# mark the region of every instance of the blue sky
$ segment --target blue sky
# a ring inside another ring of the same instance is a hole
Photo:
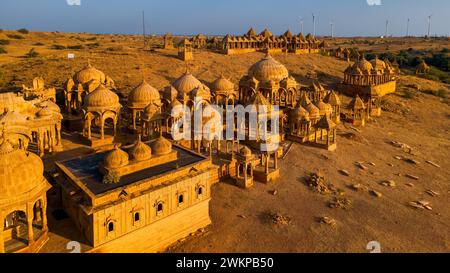
[[[242,34],[251,26],[261,32],[266,26],[276,34],[280,34],[289,29],[294,32],[300,32],[300,17],[304,18],[304,32],[312,32],[312,13],[316,14],[316,35],[330,35],[330,21],[334,21],[334,33],[338,36],[377,36],[385,34],[385,21],[389,20],[389,33],[396,36],[405,35],[407,18],[411,18],[410,27],[410,35],[424,35],[427,31],[427,16],[433,13],[431,35],[450,35],[450,0],[444,0],[81,0],[81,6],[70,6],[66,2],[79,0],[2,0],[0,6],[0,29],[13,29],[24,28],[41,31],[108,33],[120,33],[133,34],[142,32],[141,12],[145,11],[147,32],[154,34],[169,32],[176,34],[191,34],[204,33],[209,35],[230,33],[235,34]],[[367,1],[381,1],[382,5],[369,6]]]

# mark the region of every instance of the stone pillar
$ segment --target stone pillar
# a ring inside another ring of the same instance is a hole
[[[33,209],[32,207],[33,205],[29,203],[28,205],[27,203],[27,220],[28,238],[28,244],[29,246],[33,244],[34,242],[34,235],[32,221],[33,223]]]
[[[47,202],[48,201],[44,200],[41,205],[42,222],[43,230],[44,232],[48,231],[47,214]]]
[[[4,220],[3,215],[0,214],[0,253],[5,253],[4,244],[3,232],[4,226]]]
[[[136,112],[133,108],[132,113],[133,130],[134,129],[136,129]]]
[[[269,168],[270,154],[268,153],[266,154],[265,169],[265,173],[268,174],[269,172]]]
[[[277,152],[275,152],[274,157],[274,165],[275,169],[278,169],[278,159]]]
[[[103,141],[104,137],[104,127],[105,121],[102,116],[100,128],[101,138]]]
[[[247,171],[247,163],[244,163],[244,181],[246,182],[248,178]]]

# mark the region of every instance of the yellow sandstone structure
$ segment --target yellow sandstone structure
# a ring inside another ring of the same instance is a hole
[[[155,252],[163,250],[172,243],[210,224],[209,203],[211,196],[211,185],[218,178],[213,175],[218,170],[208,158],[177,145],[173,145],[169,140],[160,137],[152,141],[144,143],[139,139],[133,146],[121,148],[117,147],[113,150],[57,163],[58,170],[62,174],[57,182],[61,186],[64,207],[89,243],[89,252]]]
[[[44,166],[42,160],[36,155],[21,148],[10,141],[5,129],[3,129],[3,134],[0,146],[0,253],[22,252],[37,252],[48,241],[47,210],[47,202],[46,193],[51,187],[44,176]]]
[[[61,138],[61,123],[63,116],[61,115],[59,106],[50,100],[43,100],[39,99],[29,100],[25,100],[24,97],[13,93],[0,93],[0,128],[7,128],[7,132],[10,136],[10,140],[24,149],[31,149],[41,156],[46,152],[57,152],[63,149]]]
[[[189,61],[194,59],[193,52],[193,47],[192,42],[187,39],[185,39],[179,44],[178,49],[178,56],[181,60],[185,61]]]
[[[227,55],[230,55],[261,51],[269,53],[289,53],[300,54],[319,53],[320,50],[325,44],[316,39],[312,34],[307,34],[306,37],[301,33],[297,35],[293,35],[289,30],[280,36],[275,36],[267,28],[258,35],[254,29],[251,28],[244,36],[236,36],[226,35],[222,41],[222,52]]]

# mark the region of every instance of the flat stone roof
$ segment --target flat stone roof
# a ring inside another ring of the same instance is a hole
[[[119,183],[113,184],[106,184],[102,183],[103,175],[99,170],[99,165],[103,162],[104,158],[109,151],[102,152],[87,156],[69,160],[59,163],[62,165],[76,177],[95,195],[101,194],[139,181],[163,174],[185,166],[205,160],[207,158],[177,146],[173,145],[172,149],[178,152],[178,159],[174,161],[152,167],[127,175],[121,177]],[[127,152],[132,147],[124,147],[123,150]]]

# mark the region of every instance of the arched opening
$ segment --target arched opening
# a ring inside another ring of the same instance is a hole
[[[113,222],[109,222],[108,225],[108,232],[113,232],[114,230],[114,223]]]
[[[161,203],[160,202],[157,206],[157,213],[162,213],[163,211],[163,204]]]
[[[138,212],[137,211],[134,215],[134,221],[136,222],[140,221],[140,213]]]
[[[178,204],[180,205],[184,203],[184,195],[182,194],[181,193],[178,197]]]
[[[39,200],[34,204],[33,209],[33,225],[41,229],[43,228],[43,219],[44,215],[42,200]]]
[[[28,245],[29,238],[28,237],[28,232],[27,217],[25,211],[14,211],[9,214],[4,218],[3,229],[3,238],[4,248],[5,252],[13,252]]]

